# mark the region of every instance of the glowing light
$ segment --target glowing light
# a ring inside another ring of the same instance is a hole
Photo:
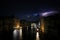
[[[40,25],[40,21],[39,24],[37,25]]]
[[[47,16],[49,14],[54,12],[46,12],[41,15],[43,16]]]
[[[14,26],[14,28],[18,29],[20,27],[18,23],[15,28]]]
[[[20,27],[20,40],[22,40],[22,27]]]
[[[18,30],[15,29],[13,32],[13,38],[16,39],[18,34]]]
[[[37,32],[36,35],[36,40],[40,40],[39,36],[39,32]]]
[[[42,16],[47,16],[54,13],[57,13],[57,11],[49,11],[51,12],[46,12],[42,13]]]
[[[15,37],[17,34],[17,30],[14,30],[13,33]]]
[[[40,28],[42,29],[42,32],[44,32],[44,27]]]
[[[44,32],[44,19],[41,19],[41,31]]]
[[[39,30],[37,27],[37,32]]]
[[[17,28],[19,28],[19,24],[18,23]]]
[[[31,25],[32,29],[33,27],[36,28],[36,23],[32,23]]]

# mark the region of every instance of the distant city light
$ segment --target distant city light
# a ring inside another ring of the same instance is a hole
[[[39,30],[37,27],[37,32]]]
[[[33,27],[36,28],[36,23],[32,23],[31,26],[32,29]]]
[[[40,22],[37,24],[40,25]]]

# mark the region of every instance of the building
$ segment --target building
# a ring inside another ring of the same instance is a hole
[[[10,40],[8,39],[12,40],[13,38],[13,32],[16,27],[17,29],[18,27],[20,24],[20,23],[19,19],[14,16],[0,16],[0,37],[2,40],[4,39],[5,38],[7,40],[7,39]],[[14,27],[15,27],[15,28],[14,28]],[[3,39],[2,39],[2,38],[3,38]]]
[[[9,31],[9,30],[13,31],[15,28],[13,27],[17,27],[20,26],[20,20],[17,18],[13,16],[0,16],[0,31]]]
[[[60,22],[60,17],[59,19],[60,15],[58,12],[57,14],[49,16],[44,18],[44,22],[45,30],[44,29],[45,33],[45,37],[48,39],[52,39],[50,40],[55,39],[59,40],[58,39],[58,34],[59,30],[58,32],[59,28],[60,24],[59,26]]]

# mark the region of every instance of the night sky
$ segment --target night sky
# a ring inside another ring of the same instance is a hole
[[[0,9],[1,7],[0,12],[0,16],[7,16],[8,15],[9,16],[14,15],[21,19],[27,19],[28,21],[29,17],[33,17],[34,19],[35,21],[35,16],[37,16],[42,13],[48,11],[56,11],[56,10],[60,11],[60,1],[56,0],[58,1],[53,0],[55,1],[49,0],[51,1],[47,0],[49,1],[44,0],[46,1],[42,0],[43,1],[34,1],[36,0],[30,1],[14,1],[16,0],[12,1],[8,1],[4,0],[6,1],[2,1],[0,7],[1,5]],[[33,20],[33,19],[29,18],[32,20]]]

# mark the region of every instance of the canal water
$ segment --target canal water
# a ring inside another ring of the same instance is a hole
[[[13,40],[40,40],[40,36],[38,31],[35,30],[37,29],[24,29],[23,31],[21,27],[20,30],[15,29],[13,32]]]

